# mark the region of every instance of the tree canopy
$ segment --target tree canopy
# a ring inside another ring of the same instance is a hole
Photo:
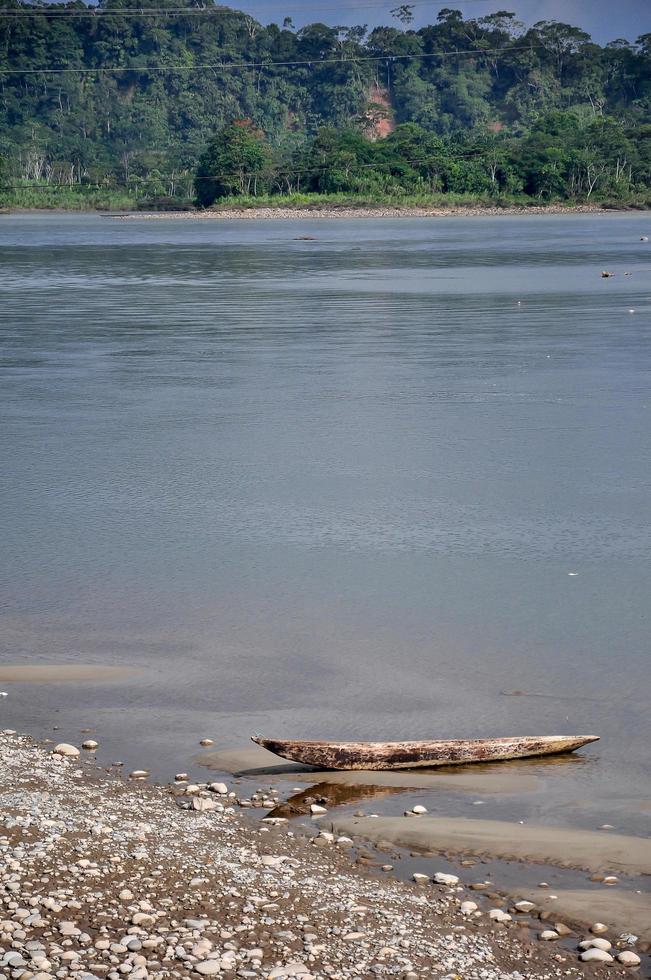
[[[264,26],[244,13],[209,2],[180,11],[176,0],[144,0],[135,7],[121,0],[103,0],[93,9],[78,0],[34,6],[17,0],[0,0],[0,152],[8,175],[21,180],[136,188],[174,195],[202,161],[204,184],[197,184],[196,194],[221,196],[308,184],[326,192],[365,183],[451,187],[483,184],[488,165],[490,187],[517,185],[534,195],[547,194],[562,184],[565,192],[586,192],[625,180],[634,187],[648,180],[648,127],[651,120],[651,35],[600,46],[573,25],[544,20],[526,30],[507,9],[467,20],[457,9],[444,8],[434,23],[414,31],[409,3],[394,6],[387,25],[371,29],[314,23],[295,30],[290,19]],[[231,175],[218,184],[206,170]],[[516,144],[523,158],[513,160]]]

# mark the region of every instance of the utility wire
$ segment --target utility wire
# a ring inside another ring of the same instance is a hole
[[[386,54],[375,56],[314,59],[307,60],[202,64],[174,65],[139,65],[86,68],[0,68],[0,74],[76,74],[139,72],[166,72],[210,70],[217,72],[224,72],[243,69],[265,69],[277,67],[312,67],[324,65],[355,64],[453,58],[454,57],[473,57],[487,55],[499,55],[504,56],[520,51],[547,50],[543,44],[528,44],[508,48],[480,49],[411,54]]]
[[[66,7],[59,9],[26,5],[18,8],[0,8],[0,17],[17,18],[38,16],[55,17],[82,17],[87,16],[99,19],[105,16],[135,16],[140,17],[170,15],[187,15],[198,16],[217,13],[235,13],[250,17],[246,12],[219,5],[200,7],[181,6],[177,7],[133,7],[113,8],[88,6],[84,8],[74,9]],[[362,2],[356,1],[354,10],[363,9],[375,10],[383,4],[379,2]],[[443,8],[443,3],[438,0],[412,0],[411,7],[424,2],[432,7]],[[460,0],[464,3],[475,2],[494,2],[494,0]],[[278,0],[271,0],[274,4]],[[299,6],[298,1],[294,6]]]

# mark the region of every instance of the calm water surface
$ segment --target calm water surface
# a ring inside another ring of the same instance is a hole
[[[104,751],[165,776],[189,765],[199,737],[210,734],[220,746],[243,744],[252,731],[288,736],[388,739],[595,731],[603,741],[566,766],[537,764],[548,791],[517,801],[487,802],[481,816],[512,814],[595,828],[605,821],[635,834],[651,832],[649,599],[651,595],[651,244],[639,241],[651,228],[651,215],[284,222],[120,221],[98,216],[0,216],[2,621],[0,654],[3,663],[113,663],[144,668],[126,684],[84,687],[12,685],[0,706],[3,722],[42,735],[54,725],[76,742],[80,726],[96,726]]]

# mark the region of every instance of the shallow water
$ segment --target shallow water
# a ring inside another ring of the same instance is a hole
[[[120,221],[98,216],[0,215],[2,534],[2,663],[124,664],[143,668],[123,683],[71,685],[4,684],[0,723],[42,735],[58,724],[61,737],[79,741],[79,728],[96,727],[106,761],[119,757],[165,778],[190,766],[199,738],[209,734],[220,747],[242,744],[254,730],[277,736],[391,739],[595,731],[603,740],[566,765],[535,763],[546,790],[484,804],[482,817],[505,815],[648,835],[651,822],[648,606],[651,593],[651,272],[650,215],[575,216],[274,222]],[[456,798],[423,793],[429,806],[448,813]]]

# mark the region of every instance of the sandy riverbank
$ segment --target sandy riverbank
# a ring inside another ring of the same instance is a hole
[[[185,212],[148,212],[128,213],[110,216],[119,220],[220,220],[231,221],[235,220],[324,219],[401,218],[427,218],[532,215],[572,215],[579,214],[612,213],[596,205],[580,205],[572,208],[550,205],[538,207],[458,207],[454,208],[402,207],[310,207],[300,208],[278,207],[239,208],[235,207]]]

